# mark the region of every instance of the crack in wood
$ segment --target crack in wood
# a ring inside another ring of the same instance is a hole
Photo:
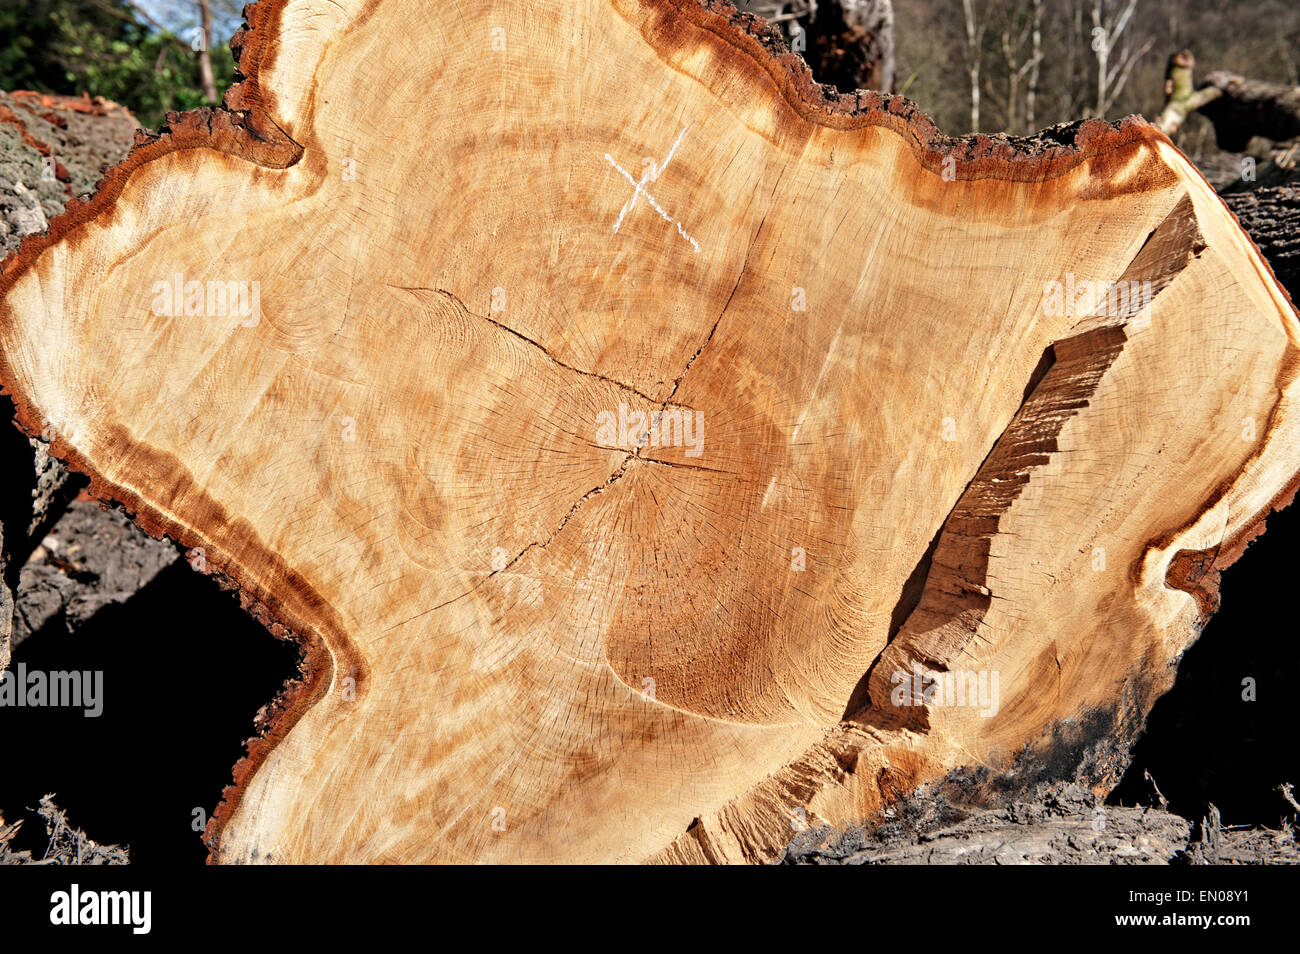
[[[1093,314],[1078,321],[1070,334],[1049,346],[1034,372],[1021,404],[944,521],[926,567],[925,582],[919,600],[851,694],[844,718],[874,723],[889,709],[886,673],[897,669],[906,672],[913,663],[942,673],[974,638],[995,595],[987,586],[991,541],[998,534],[1000,521],[1030,481],[1032,471],[1046,464],[1058,450],[1056,439],[1067,421],[1084,408],[1125,345],[1128,325],[1152,306],[1155,297],[1207,246],[1197,224],[1190,197],[1185,193],[1159,225],[1150,233],[1117,283],[1149,282],[1150,294],[1126,298],[1119,310],[1104,301]],[[928,728],[928,706],[910,708],[903,722],[920,732]]]

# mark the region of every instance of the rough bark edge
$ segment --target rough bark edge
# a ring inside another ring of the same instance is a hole
[[[816,82],[804,58],[790,50],[779,29],[756,15],[738,11],[730,0],[664,0],[659,16],[666,21],[672,14],[712,33],[763,67],[777,84],[784,99],[806,122],[831,128],[855,129],[873,126],[887,127],[909,144],[921,165],[930,172],[942,172],[945,158],[956,161],[950,174],[958,180],[996,178],[1006,181],[1046,181],[1063,175],[1083,162],[1139,142],[1168,139],[1141,116],[1133,115],[1112,123],[1102,119],[1080,120],[1045,128],[1033,137],[976,134],[964,137],[945,136],[931,118],[906,97],[866,89],[842,94],[832,86]],[[676,38],[681,33],[666,24],[662,30]]]
[[[156,540],[166,537],[189,551],[201,547],[206,555],[201,573],[213,577],[221,588],[237,592],[241,607],[277,638],[299,644],[299,679],[287,681],[278,694],[254,718],[256,734],[245,743],[246,753],[232,768],[232,784],[225,788],[202,836],[209,849],[208,863],[215,863],[225,820],[237,811],[248,781],[276,745],[327,691],[335,671],[329,643],[316,632],[327,628],[346,670],[356,678],[358,696],[364,692],[366,669],[338,619],[328,626],[310,623],[305,612],[250,578],[240,562],[217,544],[200,536],[199,532],[174,521],[133,492],[105,481],[79,451],[57,439],[50,444],[51,453],[65,460],[72,469],[90,475],[89,497],[122,510],[130,519]],[[280,559],[259,543],[259,551],[292,601],[313,610],[318,619],[324,610],[334,615],[324,600]],[[185,475],[165,476],[164,481],[182,483]],[[19,424],[25,426],[25,408],[18,413]],[[0,373],[8,369],[0,354]],[[216,509],[220,506],[208,498],[207,503]]]
[[[28,236],[17,251],[0,265],[0,300],[47,248],[74,234],[111,209],[136,169],[153,160],[184,149],[211,148],[269,168],[286,168],[301,159],[303,148],[280,130],[269,117],[259,79],[260,70],[274,63],[274,38],[278,36],[281,10],[288,0],[264,0],[244,7],[245,23],[229,43],[236,60],[236,82],[226,93],[224,108],[169,113],[158,133],[139,130],[128,156],[106,172],[89,199],[72,199],[62,214],[50,220],[48,233]],[[187,548],[203,547],[220,586],[238,591],[241,606],[278,638],[294,640],[300,646],[300,680],[288,682],[254,720],[258,733],[245,744],[247,754],[232,768],[232,784],[226,787],[202,837],[209,848],[208,864],[215,863],[224,822],[237,811],[248,781],[278,742],[326,691],[334,670],[328,645],[298,613],[250,578],[240,563],[189,528],[183,527],[127,489],[106,481],[83,455],[57,437],[47,446],[50,454],[91,478],[89,494],[104,503],[118,506],[151,537],[167,537]],[[43,432],[39,416],[12,384],[14,378],[6,356],[0,352],[0,392],[10,395],[16,405],[15,424],[33,438]],[[342,656],[349,656],[361,690],[361,662],[341,628],[335,633]],[[275,574],[299,583],[298,598],[318,607],[323,601],[294,574],[283,572]],[[272,566],[288,571],[274,555],[262,548]]]
[[[785,101],[806,123],[844,130],[884,125],[908,143],[919,163],[933,173],[941,170],[945,159],[955,159],[952,175],[961,180],[992,178],[1013,181],[1045,181],[1063,175],[1082,163],[1138,143],[1169,140],[1143,118],[1133,115],[1113,124],[1099,119],[1060,124],[1030,138],[992,136],[948,137],[911,100],[866,89],[844,94],[814,81],[805,60],[789,51],[779,30],[755,15],[740,12],[727,0],[665,0],[653,9],[660,29],[680,37],[680,20],[705,29],[765,69],[776,82]],[[284,133],[271,116],[272,97],[260,84],[261,69],[273,67],[282,11],[291,0],[260,0],[244,7],[245,24],[230,41],[236,61],[236,82],[227,92],[222,107],[171,114],[156,134],[141,129],[127,158],[107,171],[89,200],[72,200],[64,213],[51,220],[48,233],[28,236],[18,250],[0,265],[0,301],[46,249],[71,236],[111,209],[136,168],[178,150],[208,148],[269,168],[285,169],[302,159],[304,148]],[[246,744],[248,754],[233,767],[233,784],[226,788],[204,834],[211,864],[216,862],[225,821],[236,813],[251,778],[273,748],[325,692],[334,670],[328,645],[301,616],[249,576],[247,569],[229,554],[173,520],[133,492],[108,482],[79,451],[57,438],[49,444],[50,454],[91,478],[90,494],[104,503],[118,505],[152,537],[166,536],[188,548],[204,547],[214,575],[238,593],[242,606],[280,638],[293,639],[302,647],[301,682],[290,682],[259,716],[264,730]],[[14,377],[6,356],[0,353],[0,391],[15,400],[17,426],[32,437],[42,432],[39,418],[13,385]],[[317,608],[327,604],[264,546],[265,561],[280,570],[297,598]],[[361,692],[364,664],[341,627],[334,632],[340,655],[348,658]]]
[[[289,0],[266,0],[244,7],[248,23],[237,32],[230,44],[237,62],[236,83],[227,90],[224,107],[195,109],[184,113],[168,112],[164,125],[156,132],[138,130],[131,150],[121,162],[109,169],[97,184],[91,198],[69,200],[64,212],[50,220],[47,233],[29,236],[14,254],[0,264],[0,297],[6,294],[18,276],[27,270],[46,249],[72,235],[111,208],[138,167],[168,154],[188,149],[207,148],[235,156],[268,168],[285,168],[298,162],[303,153],[302,147],[282,132],[266,114],[258,74],[264,65],[274,64],[271,36],[278,33],[280,11]],[[0,382],[7,385],[10,378],[6,373]]]

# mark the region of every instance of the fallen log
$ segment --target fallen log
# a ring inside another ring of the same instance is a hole
[[[1267,259],[1278,280],[1288,292],[1294,302],[1300,295],[1300,181],[1276,186],[1228,191],[1223,194],[1223,199]]]
[[[1244,152],[1253,136],[1280,142],[1300,137],[1300,88],[1257,81],[1224,71],[1210,72],[1199,88],[1194,85],[1195,58],[1190,51],[1184,50],[1171,55],[1166,72],[1165,105],[1155,124],[1167,135],[1174,136],[1189,115],[1198,111],[1212,122],[1218,147],[1229,152]]]
[[[92,191],[106,167],[119,162],[129,148],[139,123],[128,109],[110,101],[86,96],[63,96],[22,90],[0,93],[0,153],[6,160],[6,178],[0,182],[0,258],[17,248],[23,236],[44,230],[46,219],[60,213],[68,200]]]
[[[1284,822],[1278,829],[1224,827],[1213,804],[1198,825],[1170,812],[1164,803],[1145,808],[1103,805],[1094,792],[1073,784],[1044,785],[1003,807],[974,807],[948,802],[941,784],[925,784],[876,818],[843,832],[812,828],[796,834],[780,861],[788,865],[1116,865],[1297,864],[1300,856],[1293,825]]]
[[[776,34],[724,4],[682,0],[467,4],[439,15],[456,37],[413,33],[416,4],[262,0],[234,44],[243,76],[219,111],[185,114],[140,142],[95,196],[25,242],[0,279],[0,377],[29,433],[49,427],[53,448],[147,529],[191,547],[195,566],[227,576],[259,619],[307,645],[305,671],[250,749],[207,832],[215,861],[769,861],[801,825],[852,823],[954,767],[1058,760],[1063,735],[1138,727],[1217,600],[1216,577],[1296,488],[1296,314],[1257,251],[1207,184],[1164,135],[1139,119],[1060,126],[1033,140],[947,139],[906,100],[866,91],[840,96],[818,86]]]
[[[1245,150],[1251,138],[1257,136],[1280,142],[1300,136],[1300,88],[1260,82],[1226,72],[1211,72],[1205,79],[1209,87],[1220,90],[1221,95],[1208,101],[1200,107],[1200,112],[1208,118],[1214,126],[1217,144],[1225,151],[1240,152]]]

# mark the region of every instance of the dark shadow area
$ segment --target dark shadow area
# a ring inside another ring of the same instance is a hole
[[[0,554],[0,564],[3,568],[3,582],[11,591],[17,589],[21,568],[41,535],[40,530],[44,529],[58,517],[66,503],[88,480],[82,475],[72,475],[64,493],[53,495],[47,502],[49,513],[35,514],[33,493],[37,488],[37,473],[34,467],[34,449],[28,438],[14,423],[16,409],[9,395],[0,394],[0,533],[3,550]],[[40,526],[34,537],[28,532],[35,517]]]
[[[26,820],[13,848],[42,852],[45,840],[40,820],[28,813],[51,791],[71,822],[99,842],[128,846],[133,864],[196,864],[205,862],[207,851],[193,827],[195,807],[209,818],[254,727],[254,714],[276,696],[285,680],[297,676],[298,647],[279,640],[239,608],[238,599],[179,560],[124,603],[105,606],[70,635],[61,619],[54,619],[14,650],[13,669],[23,662],[29,671],[103,670],[103,712],[98,718],[87,718],[79,708],[0,708],[0,735],[7,747],[0,776],[0,805],[9,821]]]
[[[1300,647],[1293,624],[1284,618],[1282,597],[1289,592],[1296,574],[1293,543],[1300,538],[1300,503],[1269,516],[1266,530],[1222,576],[1222,607],[1180,662],[1176,685],[1154,705],[1145,732],[1133,749],[1133,763],[1108,801],[1112,804],[1154,804],[1154,794],[1143,773],[1148,770],[1175,813],[1199,821],[1211,802],[1220,809],[1224,823],[1277,826],[1281,818],[1295,813],[1275,789],[1280,782],[1300,783],[1300,749],[1295,736],[1298,718],[1291,689],[1300,684]],[[1246,678],[1255,680],[1255,702],[1242,700]]]
[[[905,581],[898,600],[892,611],[886,646],[891,645],[907,619],[920,603],[935,553],[946,525],[946,520],[935,533],[925,552]],[[871,704],[869,688],[872,675],[884,654],[882,649],[882,655],[877,657],[855,686],[843,713],[842,720],[851,720]]]

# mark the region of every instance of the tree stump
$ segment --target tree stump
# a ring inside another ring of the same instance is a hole
[[[1297,485],[1296,315],[1257,251],[1200,175],[1163,135],[1141,120],[1070,124],[1035,140],[947,139],[905,99],[867,92],[838,96],[818,86],[775,34],[723,3],[671,0],[453,3],[431,18],[414,1],[262,0],[234,44],[243,76],[220,111],[185,114],[140,142],[95,196],[25,243],[0,284],[0,375],[21,421],[150,531],[182,542],[196,567],[227,576],[261,620],[305,644],[304,679],[281,698],[207,831],[214,861],[769,861],[804,824],[853,822],[952,767],[1053,759],[1065,728],[1140,722],[1216,602],[1216,577]],[[217,691],[225,673],[196,674],[196,691]]]

